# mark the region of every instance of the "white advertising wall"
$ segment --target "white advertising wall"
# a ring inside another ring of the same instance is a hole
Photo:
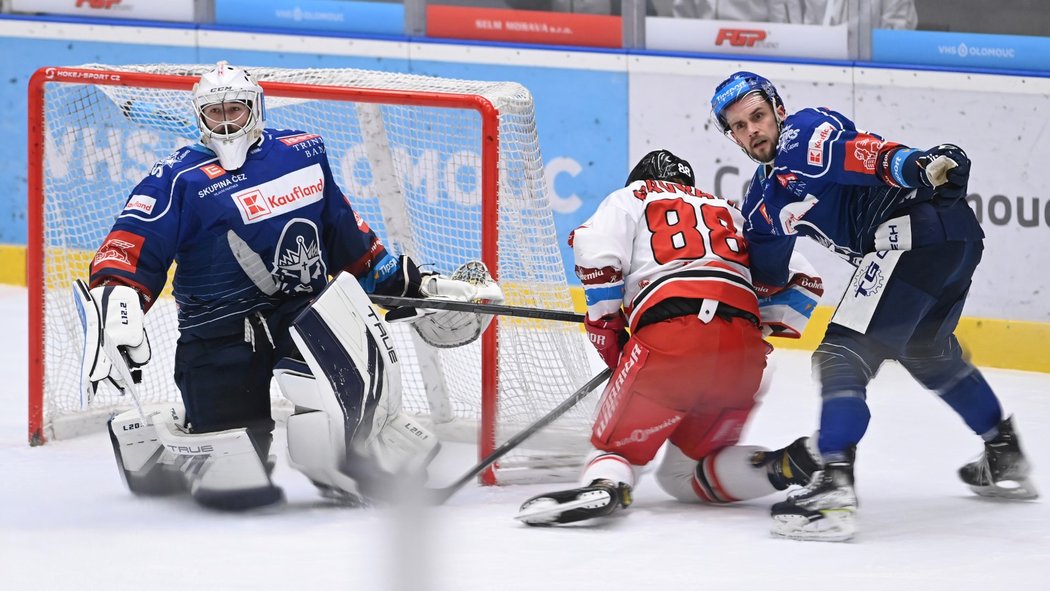
[[[1047,117],[1050,112],[1050,79],[956,73],[718,60],[691,60],[637,56],[629,62],[630,137],[629,160],[633,162],[652,149],[665,147],[690,160],[697,172],[697,180],[703,189],[739,199],[756,165],[711,123],[709,100],[715,86],[735,70],[751,70],[773,80],[790,111],[809,106],[829,107],[852,119],[858,127],[910,146],[925,148],[947,141],[962,146],[973,160],[970,187],[970,204],[977,212],[987,236],[985,257],[977,273],[965,313],[975,317],[1050,322],[1050,195],[1041,175],[1050,146]],[[827,280],[824,304],[835,306],[853,268],[805,238],[798,244]]]

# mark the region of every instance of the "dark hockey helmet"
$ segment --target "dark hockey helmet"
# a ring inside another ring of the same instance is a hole
[[[639,180],[656,180],[669,181],[690,186],[695,186],[695,179],[691,165],[685,160],[676,156],[668,150],[656,150],[647,154],[637,163],[628,176],[625,186]]]
[[[783,102],[772,82],[765,78],[754,73],[745,71],[740,71],[731,75],[717,87],[711,100],[712,116],[721,131],[725,134],[729,132],[728,123],[725,117],[725,111],[733,104],[746,95],[756,92],[760,93],[770,104],[775,112],[777,107],[783,106]]]

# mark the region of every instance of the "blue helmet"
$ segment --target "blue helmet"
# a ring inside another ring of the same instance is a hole
[[[726,109],[747,94],[754,92],[760,92],[765,99],[769,101],[774,110],[779,106],[783,106],[783,102],[773,84],[767,79],[754,73],[745,71],[740,71],[733,74],[725,80],[717,87],[711,100],[712,114],[722,132],[728,133],[728,123],[725,118]]]

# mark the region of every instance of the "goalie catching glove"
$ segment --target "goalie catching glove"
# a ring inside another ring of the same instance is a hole
[[[449,278],[435,273],[422,273],[410,257],[402,255],[400,262],[406,279],[404,296],[431,299],[502,304],[505,299],[499,285],[494,281],[484,263],[473,260],[462,265]],[[458,347],[474,341],[481,335],[491,322],[492,316],[467,312],[430,310],[420,307],[400,307],[389,310],[385,318],[389,323],[409,322],[417,334],[429,345],[440,348]]]
[[[89,290],[83,281],[77,280],[74,286],[74,296],[84,335],[84,344],[82,362],[83,404],[91,403],[99,382],[108,381],[123,392],[128,387],[123,376],[130,375],[136,383],[141,377],[141,367],[150,362],[151,354],[149,340],[144,327],[144,313],[139,294],[135,289],[125,285],[102,285]],[[107,350],[118,353],[120,359],[112,359]],[[129,371],[122,371],[116,364],[123,364]]]

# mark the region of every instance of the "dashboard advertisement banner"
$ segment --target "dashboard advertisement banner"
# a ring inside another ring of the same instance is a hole
[[[714,53],[753,56],[801,57],[825,59],[845,59],[849,57],[847,34],[847,25],[830,26],[738,21],[722,21],[660,17],[645,18],[646,49],[655,50]]]
[[[167,0],[160,2],[153,0],[10,0],[10,8],[12,12],[61,15],[71,15],[102,18],[152,20],[175,22],[195,22],[195,0]]]
[[[314,31],[345,32],[387,35],[404,35],[404,4],[391,3],[337,0],[302,0],[294,2],[287,2],[276,0],[215,0],[215,24],[224,24],[257,27],[293,29]]]
[[[1045,37],[944,32],[877,29],[872,31],[872,60],[879,62],[921,64],[949,67],[954,67],[1050,71],[1050,38]]]
[[[621,17],[615,16],[501,9],[438,5],[427,5],[427,25],[426,34],[431,37],[546,44],[612,48],[622,47]]]

